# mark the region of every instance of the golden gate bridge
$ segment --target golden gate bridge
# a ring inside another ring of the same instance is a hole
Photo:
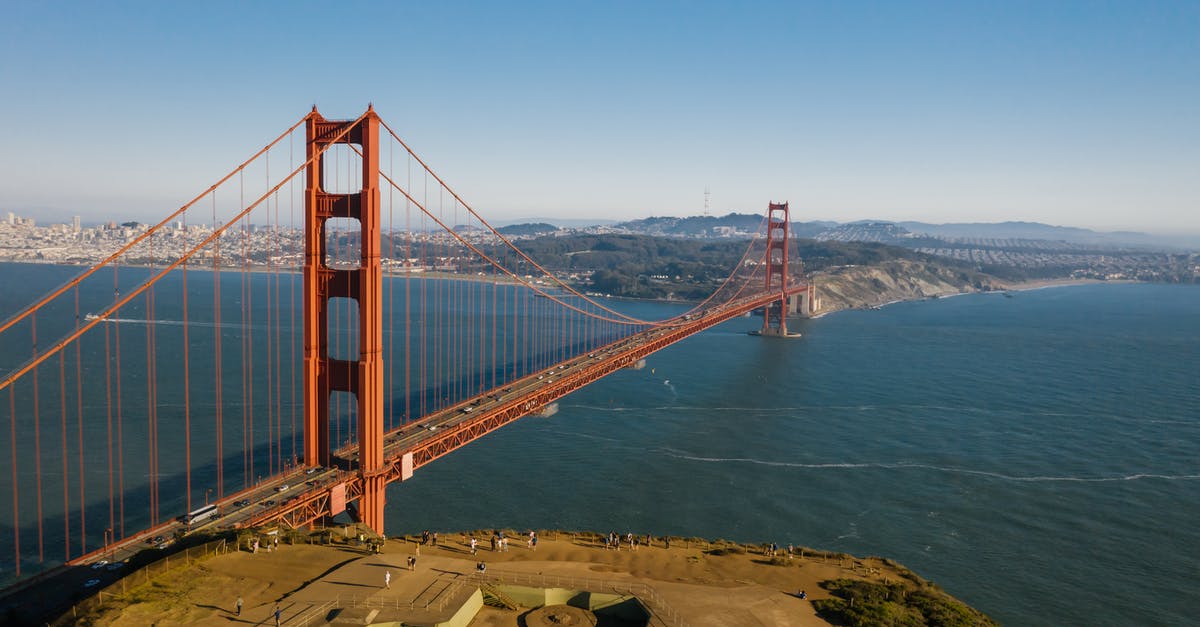
[[[523,416],[544,412],[556,399],[623,368],[636,367],[649,354],[751,310],[764,309],[762,335],[786,336],[788,311],[811,305],[812,287],[804,284],[791,245],[788,203],[770,203],[762,225],[729,275],[699,305],[666,320],[644,320],[627,314],[549,271],[491,225],[422,160],[371,107],[355,120],[327,120],[315,109],[200,194],[154,225],[130,230],[128,240],[0,325],[0,422],[7,422],[8,485],[10,534],[0,537],[0,555],[11,554],[7,582],[61,565],[85,563],[152,537],[204,528],[248,527],[276,523],[300,528],[346,511],[382,535],[387,484],[407,480],[418,468]]]

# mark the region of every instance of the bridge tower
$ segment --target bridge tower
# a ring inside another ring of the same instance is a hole
[[[382,535],[386,483],[383,450],[382,278],[380,258],[379,118],[371,107],[359,121],[330,121],[319,115],[315,105],[307,120],[307,154],[310,162],[306,168],[304,298],[303,334],[304,340],[304,462],[309,465],[330,466],[329,417],[330,393],[336,390],[356,395],[359,445],[359,468],[363,489],[358,509],[363,522]],[[362,155],[362,188],[358,192],[342,194],[327,192],[324,188],[324,154],[314,159],[349,124],[352,128],[336,142],[358,147]],[[351,298],[358,302],[358,359],[346,360],[331,357],[328,321],[331,298]],[[358,221],[361,235],[359,266],[349,270],[329,266],[326,248],[326,222],[336,217]]]
[[[779,301],[773,301],[764,308],[764,323],[760,333],[765,336],[788,336],[786,320],[789,310],[789,298],[786,291],[788,286],[788,248],[790,221],[788,202],[781,203],[769,203],[767,229],[765,288],[766,292],[779,292],[780,296]]]

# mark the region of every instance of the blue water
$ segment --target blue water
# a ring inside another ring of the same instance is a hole
[[[1082,286],[898,304],[879,311],[845,312],[798,324],[802,340],[768,340],[744,335],[758,320],[734,320],[650,357],[646,370],[622,372],[565,398],[554,418],[525,419],[420,470],[413,480],[389,489],[388,532],[499,526],[610,530],[784,543],[894,558],[1004,623],[1027,625],[1186,624],[1200,599],[1200,307],[1200,286],[1131,285]],[[668,306],[640,304],[640,314],[667,314]]]
[[[388,488],[388,533],[504,527],[611,530],[800,545],[896,559],[1004,623],[1026,625],[1189,624],[1200,593],[1200,300],[1200,287],[1122,284],[1073,287],[898,304],[878,311],[851,311],[793,324],[804,338],[784,341],[746,336],[761,319],[735,319],[649,357],[646,370],[620,372],[561,400],[552,418],[526,418],[419,470],[412,480]],[[125,388],[125,501],[129,530],[144,528],[147,495],[145,413],[135,404],[145,385]],[[271,447],[245,450],[240,374],[225,379],[225,490],[239,490],[270,465]],[[16,310],[79,269],[0,264],[0,318]],[[203,407],[213,404],[211,381],[194,387],[192,502],[198,503],[213,484],[215,429]],[[28,414],[17,411],[22,562],[28,572],[37,569],[38,553]],[[179,399],[168,390],[181,339],[170,325],[158,328],[160,447],[181,439]],[[60,459],[43,467],[46,564],[63,558],[66,533],[82,534],[78,516],[64,523]],[[88,447],[82,464],[92,473],[87,488],[87,547],[98,546],[109,517],[105,448]],[[74,473],[76,441],[105,441],[104,401],[87,396],[81,439],[73,412],[67,416],[68,473]],[[184,512],[180,459],[167,453],[159,461],[163,518]],[[0,482],[0,576],[11,576],[14,535],[11,479]],[[241,361],[240,302],[222,315],[223,363],[233,373]],[[145,325],[122,325],[126,375],[136,379],[145,362]],[[290,392],[274,399],[275,459],[292,455]],[[42,445],[52,458],[63,438],[53,393],[42,409]],[[618,302],[614,305],[645,318],[664,318],[681,310],[666,304]],[[84,345],[85,386],[102,386],[105,371],[85,355],[101,353],[101,338]],[[273,417],[258,394],[250,440],[261,443]],[[211,377],[213,356],[193,348],[193,378]],[[211,344],[215,328],[193,318],[192,346]],[[190,277],[193,302],[212,290],[199,271]],[[171,291],[159,291],[158,316],[170,320]],[[389,398],[390,420],[418,401]],[[240,294],[238,274],[222,279],[225,296]],[[41,374],[52,393],[59,380],[53,362]],[[146,272],[125,268],[121,282],[133,282]],[[48,316],[39,322],[43,339],[54,333]],[[274,350],[286,362],[292,348],[285,342]],[[86,298],[111,296],[109,285]],[[261,288],[253,306],[265,306]],[[5,435],[0,451],[13,450]]]

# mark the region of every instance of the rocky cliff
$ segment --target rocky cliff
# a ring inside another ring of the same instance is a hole
[[[816,286],[818,304],[817,315],[846,309],[874,307],[897,301],[912,300],[993,289],[1003,289],[1003,285],[993,277],[978,272],[907,260],[893,260],[870,266],[844,266],[814,274],[811,279]]]

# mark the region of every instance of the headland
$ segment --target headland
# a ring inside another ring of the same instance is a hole
[[[277,607],[283,624],[457,625],[483,627],[572,624],[637,625],[683,625],[704,626],[837,624],[867,615],[893,617],[907,624],[989,625],[992,621],[891,560],[793,548],[687,538],[621,538],[617,549],[604,534],[540,531],[532,544],[527,532],[507,532],[508,550],[494,546],[495,531],[441,533],[436,541],[414,536],[362,541],[353,527],[302,535],[290,534],[268,552],[274,537],[244,532],[226,551],[146,577],[127,572],[125,584],[110,584],[100,598],[69,611],[67,621],[85,625],[191,624],[195,625],[272,624]],[[258,551],[249,550],[255,536],[259,539]]]

